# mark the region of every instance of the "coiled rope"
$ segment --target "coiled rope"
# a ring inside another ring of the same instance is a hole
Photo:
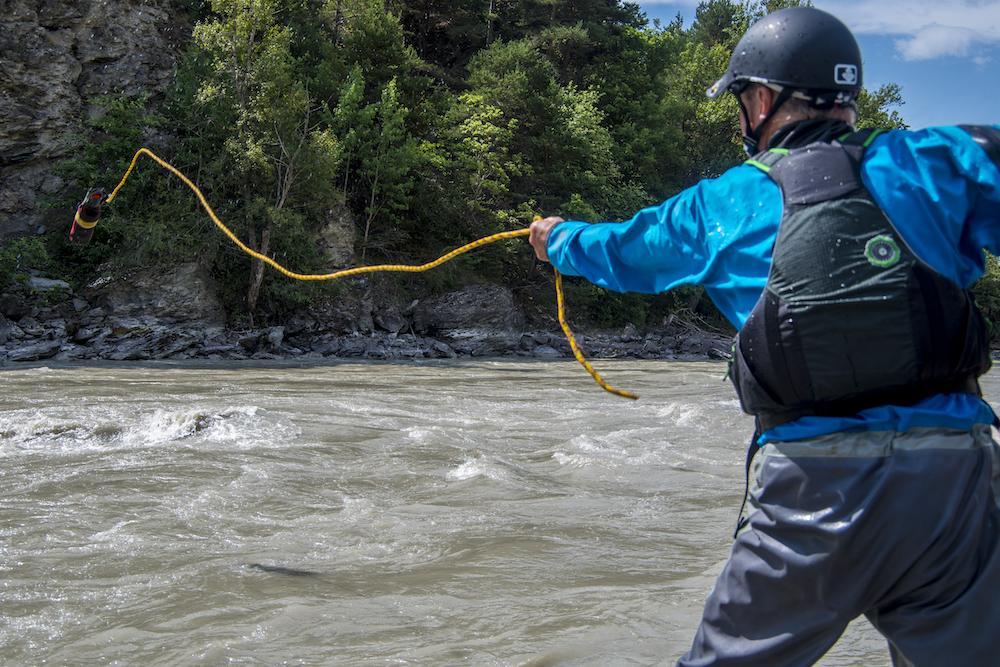
[[[494,234],[464,245],[428,263],[420,265],[409,265],[389,264],[357,267],[326,274],[303,274],[290,271],[269,257],[253,250],[244,244],[216,215],[199,188],[175,167],[145,148],[141,148],[136,153],[122,179],[107,198],[107,204],[112,201],[133,170],[139,157],[144,154],[175,175],[193,191],[216,226],[238,247],[246,254],[269,265],[289,278],[306,281],[332,280],[363,273],[380,272],[421,272],[434,268],[455,257],[481,246],[503,239],[525,236],[531,232],[528,228]],[[584,357],[566,320],[561,274],[555,270],[559,322],[576,359],[590,374],[601,387],[610,393],[634,400],[640,398],[636,394],[609,386]]]

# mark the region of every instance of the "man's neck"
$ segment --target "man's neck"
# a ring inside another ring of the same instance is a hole
[[[791,122],[775,131],[770,137],[768,143],[768,148],[793,148],[820,141],[829,142],[855,130],[853,126],[843,120],[834,118],[815,118]]]

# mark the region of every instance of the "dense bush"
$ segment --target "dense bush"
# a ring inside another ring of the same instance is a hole
[[[628,219],[638,208],[661,201],[702,176],[714,175],[741,161],[734,100],[707,101],[703,91],[722,74],[735,40],[757,15],[795,2],[702,2],[691,27],[650,25],[636,5],[602,0],[555,1],[497,0],[488,13],[484,4],[467,0],[420,2],[349,0],[214,0],[209,4],[178,0],[178,6],[196,22],[193,39],[167,103],[152,110],[145,100],[103,99],[100,113],[80,131],[80,151],[62,167],[62,175],[84,189],[124,173],[135,150],[148,145],[197,182],[219,216],[247,246],[303,273],[322,262],[309,239],[333,201],[346,202],[357,221],[357,255],[363,263],[426,261],[454,247],[494,232],[524,227],[535,214],[556,214],[589,221]],[[215,229],[188,188],[155,165],[141,163],[107,210],[90,247],[67,249],[65,240],[53,240],[48,250],[62,274],[80,279],[100,265],[170,263],[197,257],[212,266],[233,318],[279,319],[325,287],[293,282],[240,253]],[[529,295],[551,290],[551,271],[537,271],[530,248],[521,240],[485,247],[424,282],[427,290],[476,281],[504,282]],[[581,317],[604,325],[651,322],[689,298],[610,294],[591,286],[575,286]],[[886,107],[902,103],[896,88],[890,86],[865,97],[862,113],[872,122],[903,125]],[[707,299],[695,300],[703,315],[715,317]]]

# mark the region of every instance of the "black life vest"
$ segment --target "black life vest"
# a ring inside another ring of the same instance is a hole
[[[860,175],[861,158],[872,133],[857,133],[838,141],[819,141],[793,149],[771,149],[750,161],[767,173],[781,188],[784,205],[766,288],[736,338],[729,372],[744,410],[756,416],[760,431],[808,415],[847,416],[876,405],[909,405],[936,393],[981,393],[977,378],[990,368],[988,324],[966,290],[935,271],[915,255],[863,185]]]

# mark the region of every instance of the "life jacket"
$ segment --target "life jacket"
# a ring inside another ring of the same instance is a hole
[[[830,141],[820,141],[792,149],[776,149],[756,155],[749,163],[763,170],[781,189],[784,208],[773,249],[770,271],[765,289],[736,338],[729,372],[744,410],[756,416],[760,431],[809,415],[848,416],[873,406],[911,404],[937,393],[981,393],[977,379],[990,368],[988,323],[968,291],[931,268],[915,255],[864,186],[860,174],[861,158],[876,133],[862,132]]]

